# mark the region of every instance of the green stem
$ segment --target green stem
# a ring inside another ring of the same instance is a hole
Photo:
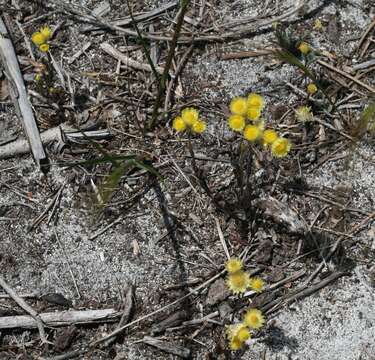
[[[151,58],[149,51],[148,51],[146,42],[138,26],[137,22],[134,17],[129,2],[129,0],[127,0],[127,4],[130,16],[132,20],[133,24],[134,27],[137,33],[141,43],[144,53],[153,73],[158,83],[158,89],[160,89],[160,77],[158,71],[157,71],[154,63]]]
[[[168,76],[172,63],[174,57],[175,51],[180,33],[182,28],[184,17],[187,11],[188,5],[190,4],[190,0],[181,0],[180,5],[179,15],[178,15],[173,36],[170,47],[170,51],[169,51],[161,78],[157,96],[155,101],[151,118],[147,125],[147,130],[151,131],[156,127],[159,110],[164,93],[166,88],[166,84]]]

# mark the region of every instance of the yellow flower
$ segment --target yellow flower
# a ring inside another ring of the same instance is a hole
[[[280,137],[272,144],[271,149],[272,155],[279,158],[284,157],[289,153],[291,146],[291,145],[288,139]]]
[[[41,74],[37,73],[34,78],[35,81],[37,82],[41,81],[42,77]]]
[[[40,29],[40,33],[44,36],[46,40],[50,39],[52,35],[52,31],[50,27],[46,26],[45,26]]]
[[[186,125],[191,126],[197,121],[199,120],[199,115],[198,111],[194,108],[186,108],[182,110],[181,115],[182,118]]]
[[[297,119],[298,120],[302,122],[306,122],[312,119],[313,115],[311,112],[311,108],[307,106],[300,106],[295,112]]]
[[[247,328],[244,324],[242,328],[238,330],[237,334],[237,338],[242,342],[244,342],[248,340],[251,336],[251,334],[248,328]]]
[[[237,272],[238,271],[242,270],[243,266],[243,263],[241,259],[235,258],[230,258],[226,263],[226,269],[229,274],[232,274]]]
[[[261,311],[257,309],[249,309],[246,313],[244,317],[244,324],[249,327],[253,329],[258,329],[262,327],[265,321]]]
[[[270,145],[276,141],[278,137],[278,136],[275,130],[271,129],[266,129],[263,133],[263,144],[266,146]]]
[[[310,83],[309,85],[308,83],[307,90],[308,94],[312,95],[316,93],[318,89],[316,85],[314,83]]]
[[[261,278],[257,277],[253,277],[255,278],[250,278],[250,288],[254,291],[258,293],[262,292],[264,288],[264,282]]]
[[[305,42],[301,42],[299,46],[298,47],[299,50],[302,54],[307,55],[311,50],[310,45]]]
[[[313,29],[319,31],[323,29],[323,25],[321,21],[318,19],[316,19],[314,23]]]
[[[243,341],[242,343],[238,338],[235,337],[231,339],[229,343],[229,346],[231,350],[236,351],[241,349],[243,345]]]
[[[204,132],[206,128],[206,123],[204,121],[198,120],[196,122],[195,121],[191,127],[192,131],[196,133],[200,134]]]
[[[244,293],[247,289],[249,285],[249,277],[248,273],[245,272],[241,270],[229,275],[227,279],[227,284],[231,291],[235,294],[240,293]]]
[[[238,339],[240,342],[244,342],[248,340],[251,336],[251,334],[247,326],[243,323],[239,323],[237,324],[233,324],[228,326],[226,331],[228,339],[231,340],[234,338]]]
[[[42,52],[48,52],[49,50],[49,46],[50,48],[49,44],[44,43],[46,44],[42,44],[39,46],[39,50]]]
[[[239,115],[231,115],[228,120],[228,124],[230,128],[234,131],[238,131],[239,132],[243,130],[245,126],[245,119],[243,116]]]
[[[41,45],[45,43],[47,39],[46,38],[41,32],[34,32],[31,37],[32,42],[36,45]]]
[[[248,96],[247,103],[249,107],[256,108],[260,110],[260,111],[263,110],[265,102],[264,103],[264,99],[261,95],[254,93],[250,93]]]
[[[238,115],[245,115],[247,111],[248,105],[247,106],[247,101],[245,98],[241,97],[236,97],[232,99],[230,105],[230,110],[233,114]]]
[[[253,121],[257,121],[259,118],[261,114],[261,112],[260,108],[256,107],[249,107],[247,112],[247,116],[249,119]]]
[[[256,125],[249,125],[245,127],[243,134],[245,139],[249,141],[255,141],[262,135],[262,131],[260,127]]]
[[[183,119],[179,116],[173,120],[173,122],[172,127],[178,132],[184,132],[182,131],[186,130],[186,124]]]

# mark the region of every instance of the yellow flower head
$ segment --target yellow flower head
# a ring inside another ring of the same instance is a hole
[[[261,95],[254,93],[250,93],[248,96],[247,102],[249,107],[256,108],[260,110],[261,111],[264,107],[264,103],[265,105],[264,99]]]
[[[226,331],[228,339],[230,340],[237,339],[242,343],[248,340],[251,336],[251,334],[247,326],[243,323],[239,323],[237,324],[233,324],[228,326]]]
[[[238,329],[237,337],[240,341],[244,342],[248,340],[251,336],[251,334],[248,328],[244,325],[239,331]]]
[[[278,135],[275,130],[271,129],[266,129],[263,133],[263,144],[266,146],[270,145],[276,141],[278,137]]]
[[[191,127],[191,128],[194,133],[200,134],[204,132],[206,128],[206,123],[204,121],[198,120],[196,122],[195,121]]]
[[[41,44],[39,47],[39,50],[42,52],[48,52],[49,50],[49,46],[50,48],[49,44],[43,43],[45,44]]]
[[[179,116],[173,120],[173,121],[172,125],[173,129],[177,131],[177,132],[181,132],[185,131],[187,126],[186,125],[183,119]]]
[[[238,271],[242,270],[243,266],[243,263],[241,259],[235,258],[230,258],[226,263],[226,269],[229,274],[232,274],[237,272]]]
[[[244,317],[244,321],[245,325],[253,329],[258,329],[262,327],[265,321],[265,320],[261,311],[257,309],[249,309],[246,313]]]
[[[316,19],[314,23],[313,29],[319,31],[323,29],[323,25],[321,21],[322,20]]]
[[[243,134],[245,139],[249,141],[253,142],[260,138],[262,134],[262,128],[256,125],[249,125],[245,127]]]
[[[37,82],[41,81],[42,77],[41,74],[37,73],[34,78],[35,81]]]
[[[230,349],[234,351],[240,350],[243,346],[243,342],[241,341],[236,337],[235,337],[230,340],[229,345]]]
[[[308,83],[307,90],[308,94],[312,95],[316,93],[318,89],[316,85],[314,83],[310,83],[309,85]]]
[[[302,54],[307,55],[311,50],[310,45],[305,42],[301,42],[298,47],[299,50]]]
[[[197,121],[199,120],[199,113],[195,108],[190,108],[192,107],[188,108],[182,109],[181,116],[186,125],[191,126]]]
[[[258,293],[262,292],[264,288],[264,284],[265,284],[263,280],[262,279],[258,277],[253,277],[255,278],[250,278],[250,288],[254,291]]]
[[[249,277],[248,273],[245,272],[241,270],[229,275],[227,279],[227,284],[231,291],[235,294],[240,293],[244,293],[247,289],[249,285]]]
[[[32,42],[36,45],[38,46],[44,44],[46,41],[47,40],[45,36],[40,32],[34,32],[31,37]]]
[[[261,114],[261,109],[257,107],[249,107],[247,111],[247,115],[248,119],[252,120],[253,121],[257,121],[259,118]]]
[[[288,139],[280,137],[273,143],[271,147],[271,151],[273,156],[279,158],[284,157],[289,153],[291,146],[291,145]]]
[[[234,131],[236,131],[241,132],[244,128],[246,124],[245,123],[245,119],[243,116],[239,115],[231,115],[228,120],[228,124],[230,128]]]
[[[52,31],[50,27],[46,26],[45,26],[40,29],[40,33],[44,36],[46,40],[50,39],[52,35]]]
[[[230,105],[230,110],[233,114],[238,115],[245,115],[247,111],[248,105],[247,106],[247,101],[245,98],[241,97],[236,97],[232,99]]]
[[[307,106],[300,106],[295,112],[297,119],[298,120],[302,122],[306,122],[312,119],[313,115],[311,111],[311,108]]]

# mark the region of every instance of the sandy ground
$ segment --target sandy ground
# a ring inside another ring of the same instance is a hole
[[[18,293],[60,293],[72,301],[75,308],[106,308],[118,303],[123,285],[129,281],[135,284],[137,297],[136,318],[171,302],[183,294],[179,291],[164,291],[167,286],[178,283],[183,277],[191,280],[215,272],[225,259],[211,214],[212,208],[204,198],[191,196],[193,191],[185,179],[175,168],[166,172],[168,178],[161,186],[168,208],[189,230],[177,235],[177,242],[167,234],[157,194],[153,188],[127,213],[114,214],[124,216],[121,222],[93,240],[89,238],[113,220],[110,216],[102,224],[95,224],[91,198],[90,173],[78,173],[54,166],[47,178],[38,172],[28,156],[15,160],[1,161],[0,169],[0,271]],[[356,264],[351,274],[310,297],[297,302],[270,317],[269,325],[254,339],[250,340],[246,351],[233,355],[233,359],[370,360],[375,358],[375,314],[373,310],[375,277],[375,223],[373,222],[345,249]],[[263,48],[271,45],[272,33],[267,33],[229,45],[212,46],[208,52],[199,52],[188,66],[187,73],[192,82],[183,84],[184,92],[199,91],[203,101],[226,104],[231,97],[256,91],[265,95],[268,106],[295,105],[300,98],[285,85],[295,79],[297,71],[289,66],[274,67],[269,59],[260,58],[225,61],[218,59],[217,52]],[[343,186],[353,194],[351,206],[369,212],[374,210],[375,188],[374,140],[367,139],[357,149],[349,169],[344,168],[344,160],[329,161],[306,176],[307,183],[322,189]],[[314,33],[311,37],[312,46],[348,57],[374,14],[374,6],[364,0],[359,0],[352,3],[328,1],[317,15],[305,21],[310,28],[315,18],[321,19],[326,27],[335,15],[341,28],[339,43],[331,42],[330,33]],[[131,330],[122,345],[116,345],[116,351],[124,353],[124,359],[171,359],[175,357],[135,342],[148,333],[153,321],[149,320]],[[259,2],[243,0],[233,5],[227,1],[216,12],[221,21],[260,14]],[[194,359],[208,359],[208,353],[215,359],[214,347],[217,337],[223,337],[222,328],[211,326],[196,338],[201,344],[194,344]],[[29,225],[43,210],[53,194],[63,186],[57,217],[48,224],[44,221],[36,230],[27,231]],[[221,133],[226,136],[225,122],[218,122],[214,114],[207,113],[209,129],[204,137],[209,138]],[[190,310],[194,317],[200,317],[212,310],[206,307],[204,298],[196,300]],[[5,339],[10,345],[29,340],[31,333],[6,335]],[[105,333],[109,328],[105,325],[87,334],[85,339]],[[137,178],[128,184],[129,189],[142,188],[142,178]],[[294,0],[280,3],[280,13],[294,5]],[[9,116],[3,130],[8,136],[13,133]],[[314,9],[323,2],[313,0],[308,3],[308,9]],[[110,354],[95,355],[95,359],[108,359]],[[231,236],[231,226],[224,228],[226,238]],[[170,160],[169,154],[161,154],[160,161]],[[302,261],[296,265],[300,268],[311,266]],[[334,270],[339,266],[331,261],[329,270]],[[375,85],[373,76],[366,81]],[[37,303],[40,311],[46,304]],[[90,7],[94,4],[88,1],[83,4]],[[266,121],[273,121],[269,113]],[[120,115],[118,120],[126,120]]]

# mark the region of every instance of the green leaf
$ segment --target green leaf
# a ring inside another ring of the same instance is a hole
[[[160,180],[161,180],[162,182],[163,178],[159,172],[152,166],[147,164],[143,161],[142,162],[136,159],[133,160],[133,161],[138,168],[146,171],[154,175]]]
[[[77,161],[75,162],[68,162],[67,161],[66,166],[71,167],[81,165],[95,165],[105,163],[111,163],[115,166],[118,166],[117,161],[127,160],[131,160],[136,158],[136,156],[134,155],[111,155],[109,154],[102,157],[88,160]]]
[[[98,202],[100,207],[103,207],[107,205],[113,194],[117,189],[122,177],[128,169],[134,166],[133,161],[131,160],[127,162],[117,166],[106,178],[104,182],[99,186],[99,192],[100,198]]]
[[[373,104],[368,105],[363,111],[361,115],[360,120],[353,134],[355,138],[359,139],[364,136],[364,134],[368,131],[372,132],[371,133],[375,131],[375,103],[371,103]]]

